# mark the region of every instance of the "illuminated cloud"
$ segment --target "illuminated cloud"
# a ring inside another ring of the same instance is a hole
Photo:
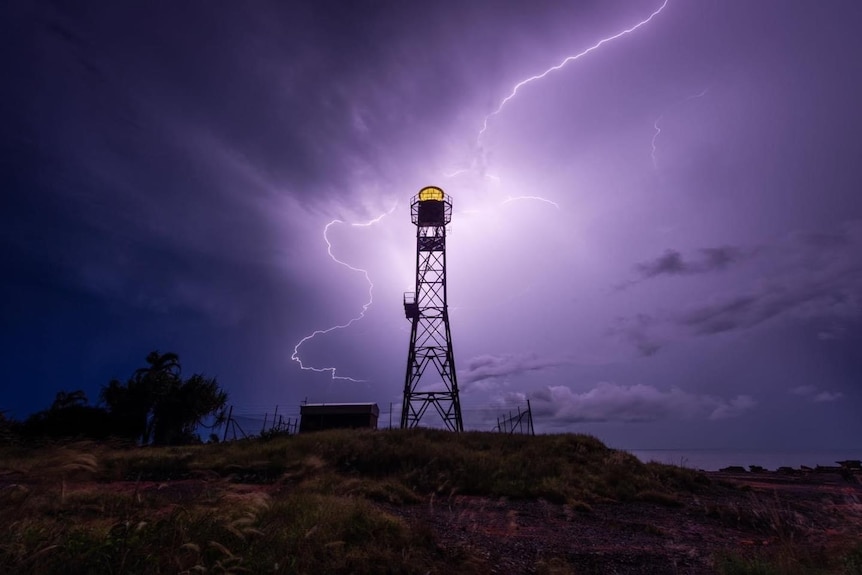
[[[816,403],[824,403],[833,402],[843,398],[844,394],[840,392],[822,390],[816,386],[808,384],[795,387],[790,390],[791,394],[805,397]]]
[[[469,359],[460,366],[459,373],[459,381],[460,389],[465,392],[477,388],[489,389],[497,385],[508,377],[533,372],[545,370],[567,364],[570,360],[555,358],[541,357],[536,354],[486,354]]]
[[[757,402],[747,394],[728,399],[709,395],[693,394],[677,388],[662,390],[650,385],[623,386],[611,383],[600,383],[591,389],[580,393],[567,386],[550,386],[529,394],[536,417],[548,418],[556,423],[617,422],[646,422],[664,420],[699,418],[718,420],[739,417],[756,406]]]
[[[843,393],[835,392],[823,391],[814,396],[814,402],[831,402],[836,401],[844,397]]]

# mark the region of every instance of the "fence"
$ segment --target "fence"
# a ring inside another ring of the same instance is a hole
[[[287,414],[278,414],[278,405],[271,416],[267,411],[262,418],[258,414],[240,412],[234,413],[234,406],[230,406],[226,421],[222,441],[242,439],[257,436],[280,434],[292,435],[298,433],[300,420],[297,412],[295,418]]]
[[[271,412],[260,406],[236,406],[232,405],[229,409],[221,440],[226,441],[276,434],[292,435],[298,433],[300,421],[300,407],[297,403],[295,408],[282,409],[278,404]],[[465,428],[477,430],[490,430],[503,433],[535,435],[531,407],[528,399],[526,409],[513,403],[505,404],[462,404],[462,412]],[[391,402],[381,405],[378,420],[378,429],[396,429],[400,427],[401,411],[400,403]],[[438,428],[436,420],[430,412],[427,425]],[[509,408],[508,414],[500,416],[500,410]]]
[[[527,399],[527,406],[526,410],[522,411],[519,405],[515,414],[510,411],[505,415],[497,418],[497,424],[494,430],[501,433],[516,434],[535,435],[530,401]]]

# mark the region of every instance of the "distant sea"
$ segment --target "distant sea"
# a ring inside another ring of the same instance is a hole
[[[674,449],[643,450],[637,449],[625,450],[644,462],[652,461],[708,471],[716,471],[727,466],[744,466],[747,470],[750,465],[758,465],[770,470],[775,470],[783,466],[798,468],[803,465],[814,467],[818,465],[825,466],[835,466],[837,461],[846,460],[862,460],[862,448],[857,449],[789,451],[767,450],[735,450],[713,449],[696,450]]]

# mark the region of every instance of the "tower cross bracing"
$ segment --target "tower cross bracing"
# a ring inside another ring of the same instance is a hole
[[[446,227],[451,220],[451,199],[439,187],[425,187],[411,201],[411,219],[417,227],[416,276],[415,291],[405,294],[404,303],[406,318],[412,322],[401,418],[401,428],[416,428],[431,406],[447,428],[453,431],[464,431],[457,382],[447,304],[446,261]]]

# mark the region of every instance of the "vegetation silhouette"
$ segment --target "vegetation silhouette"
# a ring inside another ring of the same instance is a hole
[[[201,374],[194,374],[183,380],[179,356],[174,352],[162,353],[156,350],[146,356],[146,366],[135,370],[131,377],[124,383],[115,378],[100,390],[100,406],[89,405],[86,394],[81,390],[59,392],[49,409],[32,414],[22,424],[0,417],[0,429],[5,435],[18,434],[26,439],[79,437],[93,439],[120,438],[144,445],[174,445],[200,442],[196,432],[199,426],[214,428],[224,423],[228,395],[219,385],[216,378],[208,378]]]
[[[207,378],[200,374],[194,374],[186,380],[182,379],[179,356],[171,352],[163,354],[153,350],[146,358],[147,366],[136,370],[130,379],[124,384],[115,378],[102,388],[100,397],[117,425],[117,435],[133,439],[143,444],[174,445],[198,441],[196,430],[209,417],[216,418],[209,428],[221,425],[224,421],[228,394],[219,387],[215,378]]]
[[[108,411],[102,407],[90,406],[85,393],[81,389],[71,392],[59,391],[49,409],[37,412],[31,415],[19,426],[21,435],[28,439],[78,437],[93,439],[105,439],[112,435],[112,418]]]

